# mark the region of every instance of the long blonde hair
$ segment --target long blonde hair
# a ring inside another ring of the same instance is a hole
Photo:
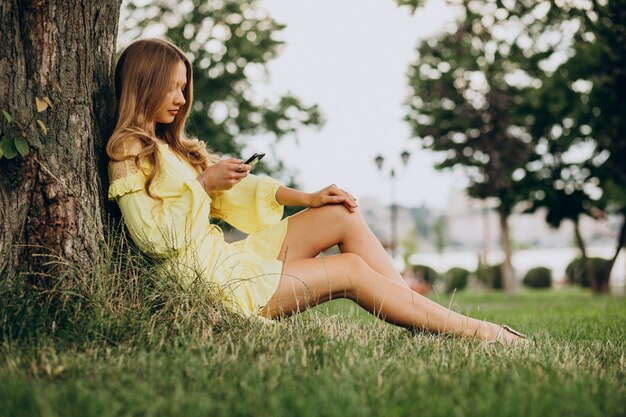
[[[141,162],[145,160],[153,167],[152,172],[146,173],[147,179],[145,189],[149,196],[158,200],[163,200],[151,193],[150,186],[155,178],[158,178],[162,168],[157,153],[155,136],[168,144],[172,150],[198,170],[204,170],[218,160],[217,156],[209,153],[204,143],[196,139],[186,138],[184,127],[191,107],[193,86],[191,63],[182,51],[170,41],[159,39],[143,39],[134,42],[125,49],[117,63],[115,72],[116,114],[116,127],[106,147],[107,154],[111,160],[116,162],[133,159],[138,169],[142,170]],[[167,93],[177,64],[182,61],[185,65],[187,74],[187,84],[183,92],[185,104],[181,106],[172,123],[166,124],[155,123],[155,115]],[[126,155],[123,147],[138,139],[144,146],[137,155]]]

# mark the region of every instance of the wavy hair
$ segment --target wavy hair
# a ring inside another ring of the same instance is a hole
[[[204,142],[186,137],[184,127],[192,104],[192,69],[190,61],[180,49],[169,41],[160,39],[142,39],[134,42],[125,49],[117,62],[115,74],[116,116],[117,124],[107,144],[106,151],[109,158],[116,162],[134,159],[135,165],[148,177],[144,189],[150,197],[162,201],[159,197],[151,194],[150,185],[159,175],[162,169],[157,153],[155,137],[167,143],[172,150],[198,170],[204,170],[217,161],[218,157],[208,152]],[[185,103],[181,106],[172,123],[167,124],[155,123],[155,116],[168,91],[177,64],[182,61],[185,65],[187,74],[187,84],[183,92]],[[129,155],[124,152],[125,145],[141,141],[142,149],[135,155]],[[145,159],[153,168],[148,174],[144,171],[141,164]]]

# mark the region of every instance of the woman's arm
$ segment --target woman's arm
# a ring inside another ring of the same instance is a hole
[[[357,207],[356,199],[346,191],[340,189],[334,184],[314,193],[307,193],[287,187],[280,186],[276,193],[276,200],[280,205],[311,207],[320,207],[327,204],[343,204],[349,211],[354,212]]]
[[[280,186],[277,191],[275,196],[278,203],[282,205],[295,206],[310,207],[312,198],[311,194],[307,193],[284,186]]]
[[[320,207],[327,204],[343,204],[349,211],[355,212],[357,207],[356,200],[352,195],[332,184],[317,192],[311,193],[307,193],[287,187],[280,186],[276,193],[275,198],[280,205],[311,207]],[[243,160],[237,159],[227,159],[220,162],[208,168],[196,178],[205,190],[210,195],[219,190],[228,190],[232,188],[244,178],[248,176],[251,166],[243,163]]]

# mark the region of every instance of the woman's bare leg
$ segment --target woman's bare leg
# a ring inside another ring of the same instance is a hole
[[[350,213],[343,205],[329,205],[318,208],[308,209],[289,218],[288,223],[288,231],[278,258],[283,261],[313,258],[323,251],[337,244],[342,253],[353,253],[358,255],[369,264],[372,269],[403,286],[408,288],[408,284],[396,270],[391,259],[372,232],[359,212]]]
[[[272,318],[291,315],[333,298],[345,297],[353,300],[368,311],[386,321],[403,327],[425,329],[439,333],[452,333],[462,336],[476,338],[483,340],[495,340],[500,328],[495,324],[470,318],[457,313],[435,303],[375,271],[360,256],[348,253],[338,255],[312,259],[287,260],[284,264],[283,275],[276,291],[263,310],[262,315]],[[502,332],[501,336],[502,342],[515,342],[517,337],[507,332]]]

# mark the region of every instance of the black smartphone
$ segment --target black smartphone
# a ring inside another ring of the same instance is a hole
[[[244,162],[244,164],[252,165],[253,166],[257,164],[265,155],[264,153],[258,154],[260,153],[254,153],[253,155]]]

